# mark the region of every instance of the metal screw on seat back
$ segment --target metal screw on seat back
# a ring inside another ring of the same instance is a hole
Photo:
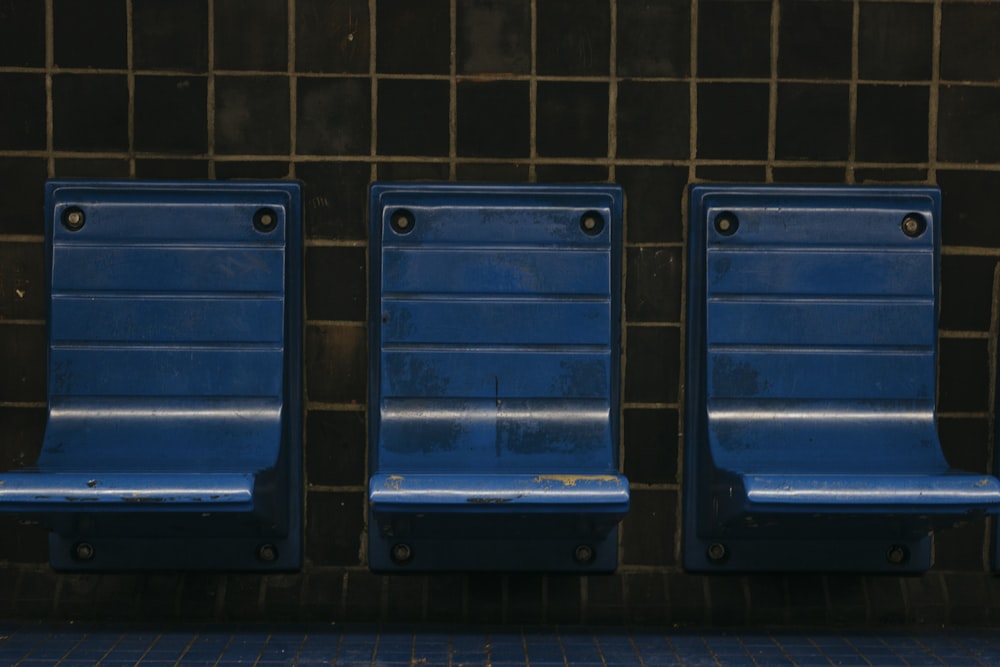
[[[723,543],[711,543],[707,550],[707,555],[710,560],[717,563],[724,561],[728,556],[728,549]]]
[[[575,561],[580,564],[589,564],[594,560],[595,554],[593,549],[588,545],[580,545],[575,548],[574,557]]]
[[[269,232],[275,229],[278,221],[278,217],[274,210],[267,208],[261,208],[256,211],[253,218],[253,224],[256,229],[261,232]]]
[[[730,212],[722,212],[715,217],[714,226],[718,234],[725,236],[730,236],[736,233],[739,227],[739,221],[736,215]]]
[[[394,544],[391,550],[391,559],[398,564],[403,564],[409,561],[412,557],[412,551],[409,545],[404,543]]]
[[[93,545],[87,542],[79,542],[73,546],[73,556],[75,560],[82,561],[88,561],[94,558],[95,552]]]
[[[904,564],[908,558],[908,551],[906,547],[902,545],[891,545],[886,553],[886,557],[889,562],[893,564]]]
[[[923,234],[926,229],[927,225],[926,219],[921,215],[916,213],[912,213],[905,216],[901,224],[901,227],[904,234],[910,237],[917,237]]]
[[[257,557],[260,561],[268,563],[274,562],[278,556],[278,551],[274,544],[267,543],[269,544],[264,544],[258,547],[257,552]]]
[[[407,234],[411,232],[415,225],[415,219],[413,213],[406,209],[398,209],[391,214],[390,221],[390,225],[394,231],[400,234]]]
[[[83,227],[85,223],[85,216],[83,211],[79,208],[75,207],[65,209],[63,213],[62,218],[62,223],[65,228],[71,231],[77,231]]]
[[[593,236],[600,234],[603,229],[605,224],[603,215],[596,211],[587,211],[580,217],[580,225],[581,229],[585,234]]]

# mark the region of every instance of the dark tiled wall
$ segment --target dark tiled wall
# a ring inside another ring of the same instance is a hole
[[[297,178],[306,185],[307,564],[302,574],[275,576],[208,574],[57,576],[47,570],[45,532],[0,516],[0,616],[180,616],[194,618],[306,617],[399,620],[554,622],[979,623],[1000,621],[1000,588],[986,570],[988,523],[978,520],[939,536],[935,571],[920,578],[800,575],[702,577],[684,574],[678,562],[679,424],[685,219],[681,202],[686,183],[705,180],[846,183],[938,183],[945,201],[940,363],[940,428],[947,454],[956,466],[985,471],[991,467],[1000,229],[993,200],[1000,182],[1000,3],[936,1],[439,0],[0,0],[0,468],[31,464],[44,426],[45,324],[41,210],[43,181],[52,176],[191,178]],[[633,510],[623,526],[619,574],[599,577],[512,575],[377,577],[366,572],[364,553],[366,319],[366,190],[373,179],[618,182],[626,188],[626,347],[623,468],[633,483]]]

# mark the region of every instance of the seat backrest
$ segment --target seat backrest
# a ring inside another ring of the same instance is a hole
[[[49,390],[50,422],[43,454],[45,462],[67,464],[97,455],[125,465],[131,460],[140,465],[193,456],[211,468],[231,465],[264,467],[274,460],[280,440],[281,410],[289,379],[286,362],[289,339],[285,313],[298,302],[298,281],[286,275],[286,248],[297,245],[287,221],[297,215],[297,183],[260,184],[52,181],[47,192],[49,308]],[[59,447],[66,432],[75,432],[72,448]]]
[[[620,312],[621,192],[615,186],[494,186],[442,184],[375,184],[372,189],[371,278],[371,384],[373,471],[559,472],[616,470],[617,455]]]
[[[692,273],[695,314],[689,336],[702,337],[703,373],[693,384],[704,396],[713,456],[720,467],[742,471],[821,469],[831,473],[882,464],[898,472],[943,465],[934,427],[940,201],[937,189],[823,188],[754,187],[751,192],[707,186],[692,188],[692,198],[700,198],[704,216],[693,222]]]

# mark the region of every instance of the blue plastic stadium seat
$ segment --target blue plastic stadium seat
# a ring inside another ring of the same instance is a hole
[[[930,566],[929,531],[1000,507],[1000,481],[986,474],[952,471],[942,454],[935,423],[940,196],[934,188],[799,187],[702,185],[691,187],[685,473],[685,567],[694,570],[923,570]]]
[[[48,182],[46,193],[46,246],[49,295],[48,420],[40,454],[34,466],[0,473],[0,511],[40,516],[51,528],[50,561],[58,569],[294,569],[300,565],[301,441],[300,431],[301,245],[299,186],[294,183],[190,183],[61,180]]]
[[[370,566],[375,570],[613,570],[617,563],[617,524],[629,508],[629,484],[618,472],[620,313],[621,190],[614,186],[503,186],[375,183],[371,190],[370,327]]]

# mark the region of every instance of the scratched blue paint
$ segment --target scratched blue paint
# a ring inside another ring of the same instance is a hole
[[[376,183],[371,189],[370,298],[370,500],[369,563],[377,571],[434,570],[613,570],[617,563],[617,523],[629,508],[628,481],[618,473],[621,294],[622,192],[617,186],[481,185]],[[584,562],[574,559],[580,545],[591,549],[595,557]],[[406,560],[390,557],[401,544],[410,552]],[[593,229],[584,229],[589,218],[601,220]],[[392,223],[402,216],[407,220],[401,228]]]
[[[299,568],[301,557],[301,217],[299,184],[286,182],[235,183],[80,180],[57,180],[47,183],[45,208],[48,309],[48,422],[36,465],[0,474],[0,511],[38,516],[50,529],[50,560],[55,568],[79,570],[164,569],[282,570]],[[79,230],[63,224],[68,211],[78,209],[84,217]],[[270,229],[255,228],[254,216],[266,209],[273,217]],[[79,543],[90,544],[91,558],[80,558]]]
[[[942,453],[935,425],[936,354],[941,204],[937,188],[900,188],[697,185],[690,189],[690,223],[685,471],[684,562],[687,569],[703,571],[774,570],[920,571],[930,566],[929,532],[971,516],[1000,509],[1000,481],[988,475],[951,470]],[[914,235],[904,231],[908,217],[917,222]]]

